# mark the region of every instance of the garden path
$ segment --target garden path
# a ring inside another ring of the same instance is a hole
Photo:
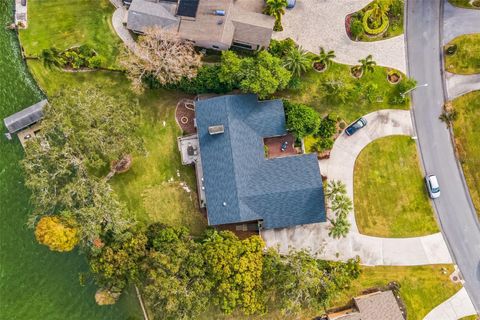
[[[290,228],[267,230],[263,230],[261,234],[267,245],[277,247],[282,253],[286,253],[290,249],[308,249],[315,257],[331,260],[345,260],[357,256],[361,257],[361,263],[365,265],[394,265],[398,266],[421,265],[443,263],[453,263],[441,233],[421,237],[407,238],[382,238],[363,235],[359,233],[355,221],[355,216],[353,212],[348,216],[353,228],[345,238],[335,239],[328,236],[330,222],[297,226]],[[355,161],[361,150],[372,141],[385,136],[394,135],[412,135],[413,131],[411,115],[409,111],[401,110],[382,110],[363,116],[369,124],[352,136],[342,135],[336,140],[329,159],[320,161],[321,172],[330,179],[339,180],[346,184],[348,194],[353,200],[353,177]]]
[[[381,41],[369,42],[356,42],[349,39],[345,27],[345,19],[348,14],[355,12],[367,5],[372,0],[297,0],[295,8],[287,10],[282,20],[284,31],[274,33],[274,39],[280,39],[291,38],[305,49],[314,53],[319,53],[319,47],[323,47],[327,50],[334,50],[336,55],[336,61],[352,65],[358,64],[358,60],[362,59],[371,54],[376,62],[380,65],[395,68],[406,73],[405,43],[403,35]]]

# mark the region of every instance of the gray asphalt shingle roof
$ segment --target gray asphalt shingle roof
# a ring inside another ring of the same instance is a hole
[[[43,118],[43,107],[47,104],[47,100],[45,99],[41,101],[12,115],[4,119],[4,123],[7,129],[10,133],[14,133],[23,129],[37,122]]]
[[[196,120],[200,146],[208,213],[209,224],[215,225],[257,220],[263,220],[263,228],[270,229],[326,221],[322,183],[316,154],[302,155],[271,159],[265,159],[263,138],[286,135],[284,108],[281,100],[258,101],[256,95],[228,95],[196,102]],[[224,125],[224,134],[209,135],[208,128],[216,125]]]
[[[180,19],[176,17],[174,11],[176,7],[176,3],[156,3],[144,0],[133,0],[128,12],[127,24],[127,28],[138,32],[142,32],[147,28],[157,26],[168,29],[169,28],[177,28]]]

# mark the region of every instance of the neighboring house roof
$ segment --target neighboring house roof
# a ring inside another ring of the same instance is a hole
[[[329,315],[329,319],[340,320],[376,320],[380,319],[385,320],[405,320],[398,303],[392,291],[387,291],[374,293],[354,298],[355,305],[358,310],[348,314],[331,318]]]
[[[41,101],[12,115],[4,119],[4,123],[7,129],[10,133],[14,133],[23,129],[39,121],[43,118],[43,107],[49,102],[45,99]]]
[[[175,12],[177,5],[176,3],[162,1],[162,2],[157,3],[145,0],[133,0],[128,11],[127,28],[139,32],[143,32],[146,28],[156,26],[168,29],[171,28],[177,28],[180,20],[179,18],[175,17]]]
[[[326,221],[322,182],[316,154],[298,155],[272,159],[265,159],[263,138],[286,135],[284,108],[281,100],[258,101],[256,95],[229,95],[198,101],[195,105],[197,126],[204,179],[209,225],[227,224],[258,220],[263,220],[263,228],[270,229]],[[223,125],[223,133],[209,134],[209,127]]]

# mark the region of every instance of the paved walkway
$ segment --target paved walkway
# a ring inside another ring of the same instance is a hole
[[[405,48],[403,35],[385,40],[373,42],[359,42],[351,41],[345,31],[345,17],[367,5],[372,0],[297,0],[295,8],[287,10],[282,20],[284,31],[274,33],[274,39],[292,38],[305,49],[315,53],[319,53],[319,47],[323,47],[327,50],[334,50],[336,55],[336,61],[352,65],[358,64],[358,60],[372,54],[375,61],[380,65],[391,67],[406,72]]]
[[[420,265],[452,262],[448,249],[441,234],[437,233],[429,236],[410,238],[382,238],[363,235],[359,233],[355,221],[354,212],[349,215],[353,230],[345,238],[335,239],[328,237],[329,223],[322,223],[298,226],[297,227],[262,231],[261,234],[267,245],[277,247],[283,254],[292,249],[308,249],[315,257],[331,260],[345,260],[359,255],[364,265]],[[413,131],[410,112],[403,110],[382,110],[363,116],[368,120],[368,125],[351,137],[342,135],[336,140],[329,160],[320,162],[322,174],[327,175],[328,179],[342,180],[346,185],[348,195],[353,198],[353,171],[356,158],[362,149],[372,141],[381,137],[392,135],[411,135]]]
[[[471,91],[480,90],[480,74],[466,75],[461,75],[445,72],[446,83],[447,87],[447,92],[449,100],[455,99],[455,98],[460,96]]]
[[[466,316],[472,315],[476,314],[474,307],[464,287],[461,290],[444,302],[432,310],[423,320],[456,320]]]
[[[130,50],[135,51],[136,43],[129,31],[123,23],[125,17],[127,13],[126,9],[123,5],[121,0],[110,0],[111,3],[117,8],[114,12],[112,19],[112,24],[116,33],[119,37]]]
[[[443,45],[449,42],[454,38],[463,34],[478,33],[480,32],[480,10],[472,9],[465,9],[452,6],[449,2],[445,0],[444,15],[443,38]]]

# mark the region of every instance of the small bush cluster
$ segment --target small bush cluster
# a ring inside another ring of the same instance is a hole
[[[79,70],[77,69],[87,68],[96,69],[105,64],[105,58],[97,54],[94,49],[87,45],[83,45],[78,47],[74,47],[61,51],[53,47],[48,49],[44,49],[41,54],[41,58],[46,66],[52,67],[53,66],[72,69]]]
[[[388,28],[389,24],[389,20],[386,14],[381,15],[381,19],[379,20],[372,17],[374,12],[373,9],[364,13],[362,20],[362,26],[365,32],[370,35],[378,35],[382,33]]]

